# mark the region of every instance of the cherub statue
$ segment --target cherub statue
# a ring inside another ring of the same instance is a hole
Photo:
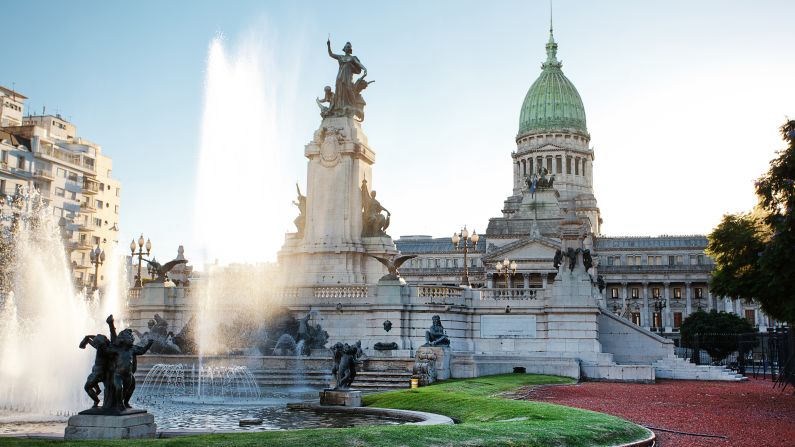
[[[296,225],[298,235],[302,236],[304,232],[306,220],[306,196],[301,193],[299,185],[296,182],[297,197],[297,201],[291,202],[299,208],[299,214],[294,221],[295,227]]]
[[[111,314],[107,320],[110,330],[111,339],[107,351],[114,356],[113,365],[111,371],[111,375],[112,389],[114,393],[114,397],[113,401],[116,408],[123,411],[126,408],[131,408],[129,401],[135,389],[135,381],[134,374],[137,369],[137,356],[145,354],[154,342],[152,339],[144,346],[138,346],[134,345],[134,337],[131,329],[124,329],[117,336],[115,328],[113,316]]]
[[[99,395],[101,391],[99,383],[105,381],[105,377],[108,365],[106,351],[111,341],[103,334],[86,335],[79,345],[80,349],[85,349],[88,344],[96,349],[96,354],[94,364],[84,386],[85,391],[94,403],[93,406],[95,408],[99,406]]]
[[[325,117],[330,108],[333,101],[334,95],[330,86],[324,86],[324,99],[316,98],[317,105],[320,109],[321,116]],[[323,106],[324,103],[328,104],[328,106]]]

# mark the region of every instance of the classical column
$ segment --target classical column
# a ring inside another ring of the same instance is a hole
[[[649,312],[648,299],[648,282],[643,282],[643,299],[641,319],[641,326],[648,329],[650,326],[648,323]]]
[[[506,272],[506,280],[507,288],[512,288],[513,286],[512,276],[514,276],[510,273]]]
[[[706,312],[710,312],[712,308],[712,296],[709,289],[709,285],[707,284],[705,288],[705,296],[707,301]]]
[[[548,282],[548,274],[542,272],[542,288],[545,289],[547,288]]]
[[[671,323],[670,325],[671,317],[671,310],[670,287],[670,282],[663,282],[663,290],[666,307],[662,313],[661,318],[664,329],[667,332],[671,332]]]
[[[691,288],[691,282],[685,282],[686,302],[686,308],[685,317],[691,314],[692,310]]]
[[[523,273],[523,286],[525,289],[529,289],[530,287],[530,273]]]
[[[622,298],[622,316],[624,315],[623,310],[628,307],[628,283],[626,282],[621,282],[623,291]]]

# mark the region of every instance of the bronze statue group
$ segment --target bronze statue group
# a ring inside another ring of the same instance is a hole
[[[131,329],[125,329],[117,334],[112,314],[106,319],[110,332],[110,339],[102,334],[85,336],[78,346],[83,350],[88,344],[96,349],[96,356],[92,370],[87,379],[84,388],[86,392],[94,402],[93,408],[98,412],[110,414],[119,414],[130,408],[130,399],[135,389],[135,381],[134,374],[137,368],[137,356],[145,354],[155,341],[151,340],[144,346],[138,346],[134,344],[134,335]],[[102,391],[99,386],[100,381],[104,386],[103,405],[99,407],[100,402],[99,395]]]

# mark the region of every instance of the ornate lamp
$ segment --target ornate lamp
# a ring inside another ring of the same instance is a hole
[[[465,225],[461,231],[456,233],[452,236],[451,241],[455,249],[463,249],[464,253],[464,271],[461,280],[461,286],[470,286],[468,275],[468,266],[467,257],[469,248],[476,249],[479,239],[479,235],[473,230],[471,236]]]

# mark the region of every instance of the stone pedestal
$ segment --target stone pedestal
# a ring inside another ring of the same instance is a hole
[[[449,346],[423,346],[417,349],[417,356],[418,358],[421,352],[428,351],[432,351],[436,357],[435,368],[437,380],[444,380],[451,377],[450,368],[451,350]]]
[[[83,414],[74,415],[69,418],[64,436],[65,440],[134,439],[156,438],[156,426],[153,415],[143,411],[137,413],[115,416]]]
[[[343,390],[337,390],[325,389],[319,393],[321,405],[337,406],[358,407],[362,407],[361,391]]]
[[[379,304],[401,304],[403,301],[404,289],[407,283],[400,277],[393,279],[385,279],[383,278],[378,281],[377,288],[377,300]]]

